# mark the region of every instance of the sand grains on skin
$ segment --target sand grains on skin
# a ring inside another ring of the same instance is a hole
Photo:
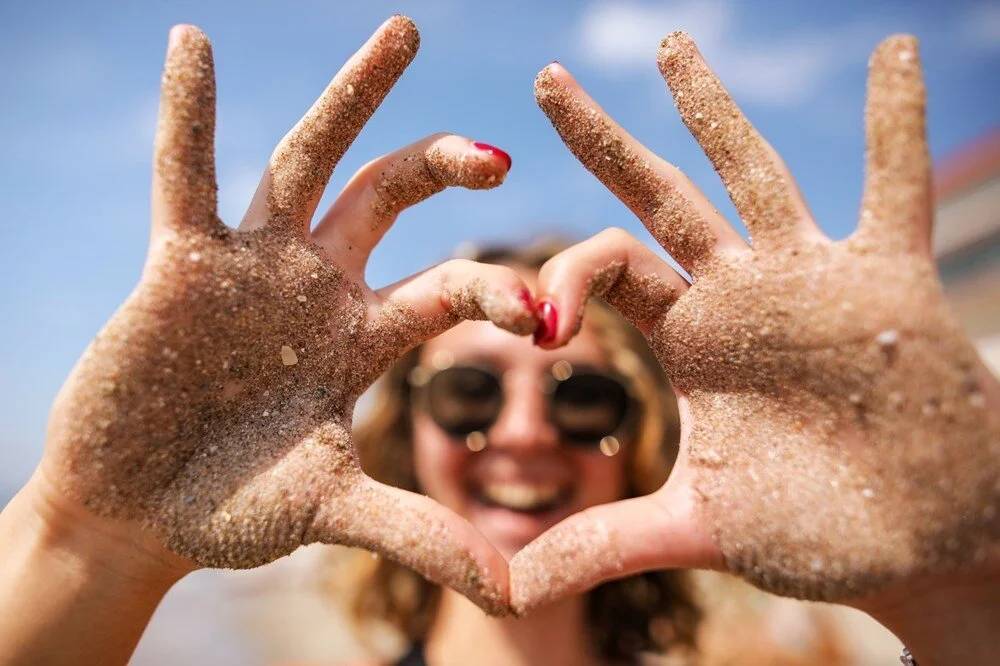
[[[385,302],[341,265],[350,258],[332,253],[309,234],[308,221],[335,164],[414,55],[420,38],[409,18],[390,18],[336,77],[310,111],[277,147],[261,188],[266,200],[255,200],[240,231],[227,228],[217,217],[213,149],[215,85],[210,43],[195,27],[173,30],[164,75],[154,163],[154,225],[150,252],[140,283],[83,354],[53,405],[43,470],[68,495],[98,514],[136,522],[157,535],[167,548],[200,566],[239,568],[259,566],[314,541],[369,547],[461,592],[493,613],[504,610],[506,572],[491,567],[502,558],[460,519],[425,499],[376,484],[363,474],[350,438],[351,414],[358,395],[405,350],[470,315],[496,318],[513,328],[530,330],[534,315],[510,288],[464,277],[470,285],[455,284],[456,310],[438,307],[420,314],[407,302]],[[490,156],[459,163],[446,153],[429,152],[433,173],[424,168],[399,172],[394,191],[414,193],[406,203],[452,184],[489,188],[503,180]]]
[[[536,97],[571,151],[640,218],[654,236],[693,277],[693,284],[676,297],[642,292],[643,284],[633,281],[652,327],[648,338],[673,385],[687,397],[693,426],[684,446],[691,462],[698,520],[721,551],[729,569],[778,594],[825,600],[857,599],[893,583],[986,560],[1000,542],[1000,415],[984,409],[986,395],[1000,392],[945,304],[930,252],[930,176],[924,129],[924,93],[914,38],[889,37],[873,54],[866,111],[868,170],[860,226],[852,237],[835,243],[820,234],[784,164],[743,115],[685,34],[673,33],[662,44],[658,61],[682,118],[716,168],[753,239],[753,247],[723,247],[724,224],[695,187],[615,125],[557,64],[545,68],[536,79]],[[618,269],[612,260],[583,289],[601,288]]]

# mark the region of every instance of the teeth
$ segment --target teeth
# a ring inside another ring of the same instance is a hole
[[[552,503],[557,500],[560,494],[559,486],[552,484],[502,483],[488,483],[483,486],[482,493],[489,501],[498,505],[515,510],[528,511]]]

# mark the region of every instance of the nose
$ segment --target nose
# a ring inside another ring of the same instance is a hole
[[[488,446],[493,449],[524,453],[552,449],[558,446],[558,433],[548,417],[548,404],[538,376],[530,373],[520,374],[509,372],[504,376],[504,404],[500,414],[487,433]]]

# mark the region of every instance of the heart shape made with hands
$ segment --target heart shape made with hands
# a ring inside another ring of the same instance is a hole
[[[603,296],[645,332],[681,397],[686,418],[680,459],[665,487],[652,495],[589,509],[554,527],[507,562],[470,524],[427,498],[376,483],[362,472],[350,439],[351,413],[360,393],[405,350],[465,319],[487,319],[520,335],[536,327],[534,302],[514,270],[457,260],[376,291],[362,279],[368,255],[400,211],[451,185],[482,189],[500,184],[511,164],[497,151],[452,135],[436,135],[367,164],[313,231],[309,224],[333,168],[417,51],[419,37],[411,20],[391,17],[342,69],[309,112],[279,144],[239,230],[228,229],[217,217],[213,143],[215,90],[211,48],[202,32],[187,26],[172,30],[164,76],[154,164],[153,227],[146,269],[135,291],[85,352],[54,404],[42,469],[63,492],[99,514],[136,521],[195,566],[253,567],[312,542],[349,544],[378,551],[462,593],[491,613],[521,612],[610,578],[657,567],[725,567],[770,590],[813,598],[844,598],[937,566],[980,558],[997,540],[996,499],[997,422],[981,408],[983,393],[994,386],[943,304],[929,251],[929,164],[923,137],[923,93],[914,43],[902,37],[888,40],[873,58],[868,111],[868,179],[860,231],[845,242],[830,242],[816,230],[782,162],[752,128],[683,34],[663,43],[659,61],[685,121],[715,164],[755,239],[752,251],[677,169],[648,152],[606,116],[557,64],[542,70],[535,87],[539,101],[572,151],[635,212],[694,279],[692,286],[626,233],[612,229],[553,258],[540,273],[541,292],[568,314],[546,346],[561,346],[573,335],[589,295]],[[920,312],[897,306],[907,302],[922,303]]]

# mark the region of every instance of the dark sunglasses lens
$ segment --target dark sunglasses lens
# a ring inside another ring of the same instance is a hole
[[[475,431],[483,431],[489,428],[501,410],[502,400],[502,389],[496,376],[482,369],[471,367],[453,367],[441,371],[434,375],[427,386],[429,414],[442,429],[451,434],[463,436]]]
[[[592,373],[580,373],[558,383],[553,395],[552,408],[552,419],[569,443],[588,446],[596,446],[602,438],[615,432],[621,425],[626,415],[629,401],[628,394],[623,384],[614,378]]]

